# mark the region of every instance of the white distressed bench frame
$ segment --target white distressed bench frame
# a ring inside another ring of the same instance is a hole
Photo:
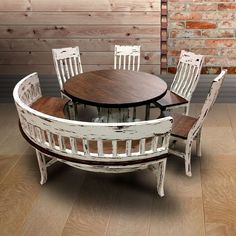
[[[187,176],[191,176],[192,175],[191,168],[191,151],[194,139],[195,141],[196,139],[196,144],[197,156],[201,156],[201,131],[203,124],[204,120],[206,119],[207,115],[214,104],[217,98],[220,88],[221,87],[226,75],[227,71],[228,70],[222,70],[222,71],[213,81],[210,89],[197,121],[196,122],[191,129],[188,134],[187,140],[185,142],[185,152],[181,152],[174,149],[170,149],[170,153],[178,156],[184,159],[185,161],[185,171]],[[177,139],[182,140],[182,139],[175,136],[174,139]]]
[[[202,55],[198,55],[191,52],[188,52],[184,50],[181,51],[181,52],[179,61],[177,66],[177,70],[173,81],[170,88],[170,91],[182,97],[188,101],[188,103],[181,105],[174,106],[169,108],[170,109],[182,107],[185,109],[185,114],[189,114],[189,109],[190,103],[193,93],[195,90],[200,77],[201,70],[204,60],[204,56]]]
[[[166,162],[168,151],[170,132],[172,125],[172,118],[168,117],[157,120],[123,123],[96,123],[82,122],[63,119],[47,115],[32,109],[30,105],[42,96],[37,73],[33,73],[23,79],[15,86],[13,94],[20,120],[21,127],[23,132],[32,143],[39,147],[36,151],[38,161],[41,174],[41,184],[45,183],[47,179],[47,168],[56,161],[60,161],[77,168],[95,172],[111,172],[116,173],[134,171],[150,167],[154,169],[157,176],[157,189],[160,196],[164,196],[164,181]],[[111,142],[111,153],[104,152],[103,147],[104,140]],[[90,152],[89,145],[90,140],[97,143],[97,152]],[[118,142],[122,140],[126,143],[124,151],[119,153]],[[132,144],[133,140],[138,141],[139,145],[138,151],[132,151]],[[146,145],[147,137],[152,140],[149,149]],[[82,149],[78,150],[77,140],[82,141]],[[47,154],[52,160],[46,163],[45,155]],[[66,144],[67,139],[70,145]],[[57,158],[62,155],[64,158]],[[99,165],[100,162],[104,164]]]

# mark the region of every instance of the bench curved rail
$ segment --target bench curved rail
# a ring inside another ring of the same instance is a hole
[[[42,96],[37,73],[33,73],[18,82],[13,91],[13,95],[20,120],[20,127],[23,135],[27,140],[36,150],[39,163],[47,165],[42,155],[46,155],[70,165],[83,169],[95,171],[108,172],[123,172],[146,168],[148,165],[161,163],[163,168],[164,162],[160,161],[168,155],[168,147],[173,118],[169,117],[154,120],[122,123],[97,123],[77,121],[54,117],[35,110],[29,107]]]

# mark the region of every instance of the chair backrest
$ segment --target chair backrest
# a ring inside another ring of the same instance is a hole
[[[170,90],[176,94],[184,98],[188,101],[190,101],[193,93],[196,87],[199,80],[200,75],[202,66],[204,61],[204,56],[202,55],[197,55],[191,52],[189,52],[182,50],[180,56],[179,63],[178,61],[177,69],[173,82],[172,82]]]
[[[170,117],[147,121],[120,123],[101,123],[85,122],[63,119],[50,116],[32,109],[28,105],[30,104],[21,99],[29,93],[30,88],[34,88],[30,84],[32,78],[37,83],[37,74],[33,73],[22,80],[15,86],[13,94],[20,119],[22,129],[29,139],[38,145],[57,154],[70,157],[78,160],[116,161],[141,160],[146,158],[159,156],[168,152],[168,148],[171,126],[172,128],[172,118]],[[26,85],[29,89],[20,89]],[[134,144],[137,144],[137,149],[134,149]],[[35,98],[39,96],[38,94]]]
[[[133,45],[135,46],[123,45],[115,45],[114,52],[114,69],[126,69],[135,71],[139,71],[140,65],[140,47],[142,46]]]
[[[68,79],[78,74],[83,73],[80,56],[79,46],[75,47],[71,47],[56,49],[52,49],[54,64],[60,87],[61,90],[63,90],[63,85],[66,81]]]
[[[197,121],[192,128],[189,133],[188,136],[192,136],[195,137],[198,132],[201,128],[206,117],[208,113],[214,104],[219,93],[220,88],[225,78],[225,76],[227,72],[227,70],[222,70],[220,74],[213,80],[212,84],[206,99],[201,111],[200,116],[199,116]]]

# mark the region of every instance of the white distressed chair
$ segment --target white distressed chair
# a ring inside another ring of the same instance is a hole
[[[55,162],[59,161],[74,167],[88,171],[99,172],[108,172],[117,173],[134,171],[149,168],[153,170],[157,176],[157,190],[160,196],[164,196],[164,181],[170,134],[172,123],[171,117],[147,121],[124,123],[94,123],[69,120],[59,118],[34,110],[31,106],[42,96],[41,93],[38,76],[34,73],[24,78],[15,86],[13,95],[20,120],[20,127],[23,135],[26,139],[36,150],[41,176],[40,184],[44,184],[47,180],[47,168]]]
[[[133,45],[135,46],[125,45],[115,45],[114,52],[114,69],[119,69],[128,70],[139,71],[140,65],[140,47],[142,46]]]
[[[168,110],[181,107],[185,108],[185,114],[188,115],[189,113],[189,108],[192,95],[195,90],[200,77],[201,70],[204,60],[204,55],[197,55],[193,53],[182,50],[181,52],[179,61],[177,67],[177,71],[175,75],[174,79],[171,85],[170,90],[168,90],[165,96],[156,102],[156,105],[163,110],[168,109]]]
[[[54,64],[60,88],[61,94],[63,97],[67,97],[68,98],[64,93],[64,83],[69,79],[74,76],[78,74],[83,73],[83,71],[81,63],[79,47],[77,46],[75,47],[71,47],[56,49],[52,49]]]
[[[185,146],[185,151],[181,152],[175,149],[170,149],[170,153],[179,156],[185,160],[185,167],[186,175],[190,176],[192,175],[191,170],[191,152],[193,141],[196,140],[196,144],[197,156],[201,156],[201,130],[205,119],[209,111],[213,105],[218,95],[221,86],[225,77],[227,70],[223,70],[213,81],[210,90],[203,106],[200,114],[198,118],[191,117],[189,116],[176,113],[172,114],[173,120],[174,120],[173,127],[171,132],[171,136],[175,139],[180,140],[184,140],[186,145]]]

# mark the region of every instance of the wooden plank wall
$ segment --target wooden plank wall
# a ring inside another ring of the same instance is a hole
[[[141,70],[156,74],[160,74],[160,0],[63,0],[0,0],[0,75],[23,75],[36,71],[40,74],[45,75],[50,75],[55,74],[51,52],[51,48],[56,48],[79,45],[81,52],[81,58],[84,71],[107,68],[113,68],[113,52],[115,44],[134,44],[141,45],[142,54],[141,61]]]

